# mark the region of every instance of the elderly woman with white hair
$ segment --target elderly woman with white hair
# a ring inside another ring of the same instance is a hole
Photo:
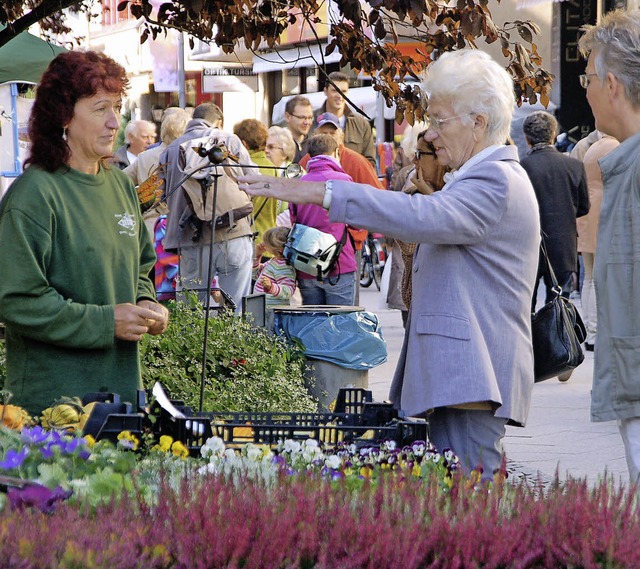
[[[292,163],[296,152],[296,145],[290,130],[289,129],[273,125],[268,130],[268,136],[265,149],[267,157],[276,167],[285,167]]]
[[[508,138],[514,105],[513,84],[507,72],[486,54],[475,49],[446,53],[429,66],[423,89],[428,95],[429,127],[424,139],[432,143],[440,164],[451,169],[443,189],[430,195],[380,192],[362,185],[341,181],[302,183],[292,180],[252,176],[241,178],[239,186],[251,195],[287,196],[291,202],[320,204],[329,210],[330,219],[374,230],[408,242],[418,242],[413,264],[412,301],[404,342],[389,398],[409,416],[428,417],[430,440],[442,451],[450,447],[459,457],[465,471],[480,467],[486,480],[503,464],[502,444],[507,424],[523,426],[527,418],[534,379],[530,303],[537,268],[540,230],[538,208],[531,183],[519,163],[516,147],[503,144]]]

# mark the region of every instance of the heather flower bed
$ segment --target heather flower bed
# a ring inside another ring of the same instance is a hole
[[[7,502],[0,516],[0,565],[4,568],[134,568],[422,568],[640,568],[640,521],[631,496],[603,481],[593,488],[585,481],[573,480],[546,489],[510,484],[498,478],[493,484],[479,484],[476,476],[465,477],[458,471],[456,457],[419,442],[401,449],[389,444],[360,449],[347,445],[325,450],[314,441],[284,441],[275,449],[247,444],[240,450],[226,448],[220,439],[209,439],[200,458],[187,458],[182,446],[166,437],[135,453],[134,447],[145,444],[124,432],[117,446],[53,434],[37,428],[14,433],[2,430],[2,474],[16,478],[27,477],[72,495],[66,499],[59,496],[47,513],[23,503]]]
[[[211,475],[186,480],[176,489],[162,482],[155,506],[149,506],[144,498],[136,496],[90,509],[63,503],[52,516],[29,510],[4,515],[1,520],[0,543],[4,567],[207,568],[401,568],[452,567],[517,568],[639,567],[640,559],[637,544],[639,529],[637,516],[622,495],[609,493],[605,487],[593,492],[578,481],[538,499],[528,488],[500,484],[492,487],[471,488],[459,479],[446,494],[436,482],[387,478],[353,491],[344,480],[330,484],[316,476],[288,477],[282,474],[272,488],[245,475],[233,483],[223,477]]]

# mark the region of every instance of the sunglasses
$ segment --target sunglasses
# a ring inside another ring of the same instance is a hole
[[[418,150],[415,152],[414,159],[419,161],[422,156],[435,156],[437,155],[433,152],[429,151],[422,151]]]

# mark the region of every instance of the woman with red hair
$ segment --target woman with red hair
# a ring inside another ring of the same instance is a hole
[[[102,53],[70,51],[54,58],[38,86],[29,124],[31,151],[24,173],[13,183],[0,206],[0,270],[2,281],[0,292],[0,320],[6,325],[7,373],[5,388],[13,393],[13,401],[36,415],[62,395],[80,397],[91,392],[118,392],[124,400],[133,402],[141,382],[137,343],[145,333],[161,334],[168,324],[168,310],[156,302],[154,287],[148,275],[155,262],[154,247],[142,220],[135,187],[125,174],[107,164],[119,124],[122,97],[128,84],[124,68]]]

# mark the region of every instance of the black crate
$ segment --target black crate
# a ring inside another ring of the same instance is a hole
[[[287,439],[298,440],[315,439],[331,447],[340,442],[349,442],[360,446],[369,445],[385,440],[392,440],[402,446],[417,440],[427,440],[427,423],[423,421],[407,421],[398,419],[398,413],[390,403],[373,403],[371,391],[359,388],[341,388],[338,394],[334,412],[326,413],[256,412],[205,412],[196,414],[181,401],[171,401],[177,410],[186,417],[176,418],[161,408],[154,429],[156,437],[168,435],[186,445],[192,455],[198,455],[206,440],[212,436],[219,436],[229,448],[238,448],[248,443],[263,444],[274,446]]]
[[[340,388],[338,393],[333,411],[337,413],[362,413],[364,404],[366,402],[372,402],[373,400],[371,391],[360,388]]]
[[[95,437],[96,441],[103,440],[108,440],[117,445],[119,434],[124,431],[128,431],[139,439],[142,434],[144,416],[133,413],[112,413],[107,416]]]
[[[205,417],[188,416],[184,418],[175,418],[163,410],[157,423],[156,437],[167,435],[172,437],[174,441],[180,441],[186,446],[192,456],[196,456],[200,454],[200,449],[208,439],[213,436],[211,421]]]

